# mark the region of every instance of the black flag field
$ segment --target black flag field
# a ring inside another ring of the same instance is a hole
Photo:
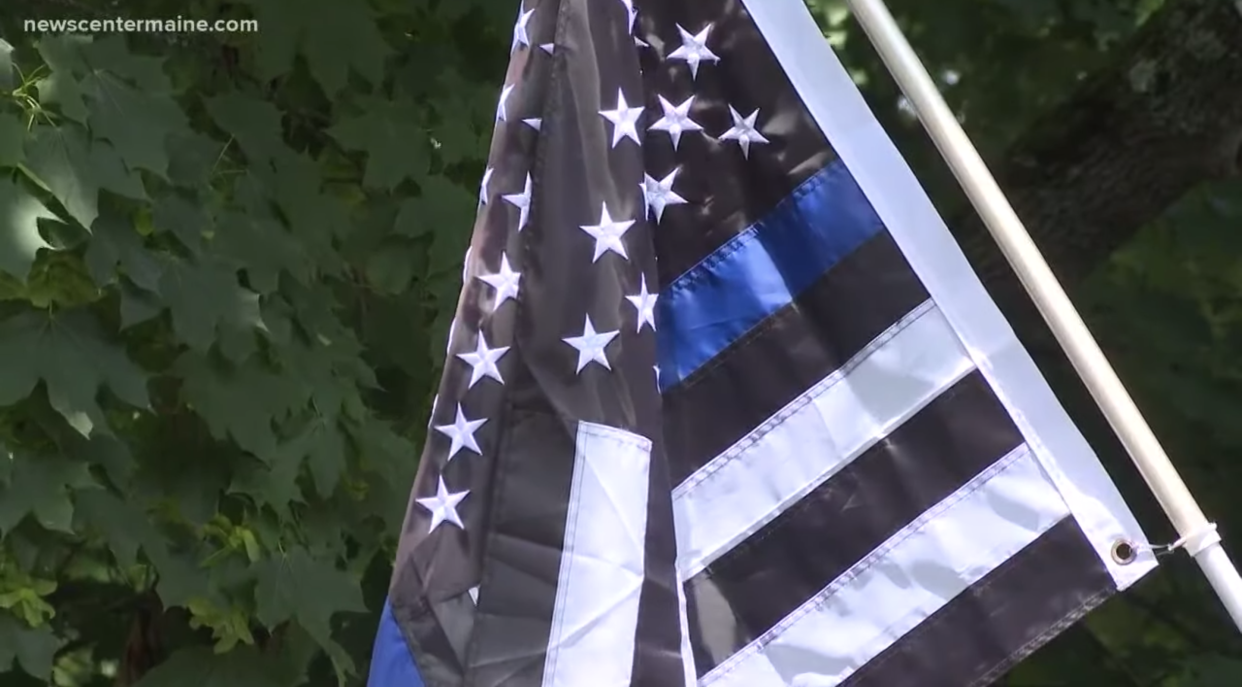
[[[525,0],[518,13],[457,314],[374,653],[369,687],[955,687],[986,684],[1156,564],[1126,505],[969,267],[937,213],[799,0]],[[1115,556],[1118,542],[1129,542],[1136,556]]]

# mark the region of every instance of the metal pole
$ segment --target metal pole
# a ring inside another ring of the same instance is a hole
[[[1242,579],[1222,548],[1219,537],[1196,502],[1009,203],[882,0],[847,0],[855,15],[920,118],[928,132],[1094,398],[1178,532],[1183,545],[1196,560],[1236,624],[1242,630]]]

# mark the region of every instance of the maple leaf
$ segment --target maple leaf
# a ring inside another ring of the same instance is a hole
[[[128,218],[115,214],[103,214],[96,220],[84,259],[87,268],[97,285],[104,286],[114,282],[118,264],[122,267],[127,277],[137,285],[149,291],[157,290],[164,266],[155,254],[145,248],[142,238]]]
[[[269,370],[254,359],[235,367],[214,364],[205,356],[187,352],[173,366],[185,381],[181,391],[187,403],[202,416],[214,436],[220,439],[230,437],[243,449],[262,459],[270,455],[277,445],[271,422],[285,420],[295,408],[303,406],[309,400],[306,391],[296,380]]]
[[[262,655],[252,647],[238,647],[220,655],[207,648],[193,647],[180,650],[146,674],[136,683],[135,687],[287,687],[291,683],[281,670],[281,662]]]
[[[141,179],[136,171],[126,169],[123,162],[109,143],[101,141],[90,142],[82,129],[71,124],[58,127],[39,126],[31,133],[26,146],[27,165],[35,176],[82,226],[89,230],[98,215],[98,196],[101,188],[136,200],[145,200],[147,196]]]
[[[5,40],[0,39],[0,89],[5,90],[10,90],[14,87],[12,54],[13,50],[13,46]]]
[[[5,483],[0,485],[0,537],[10,531],[28,515],[33,515],[41,526],[51,531],[72,532],[74,505],[70,498],[70,490],[87,489],[98,486],[91,477],[86,464],[54,456],[35,456],[23,454],[6,454],[0,450],[0,460],[9,461],[11,473]]]
[[[237,91],[230,91],[224,95],[211,98],[206,101],[207,112],[219,127],[235,138],[251,163],[261,163],[272,159],[286,149],[283,139],[282,112],[271,103]]]
[[[293,548],[283,555],[266,560],[258,566],[255,593],[257,618],[269,628],[293,619],[313,638],[323,646],[332,642],[330,622],[333,615],[340,612],[365,612],[359,582],[347,573],[336,568],[331,561],[316,560],[305,549]]]
[[[382,82],[384,61],[392,52],[379,30],[371,8],[362,0],[249,0],[264,31],[264,39],[258,46],[258,69],[266,81],[287,73],[292,68],[294,55],[301,52],[312,75],[329,97],[335,96],[346,84],[350,70],[356,71],[374,85]]]
[[[145,549],[149,557],[158,558],[163,549],[163,539],[151,522],[149,515],[132,499],[122,499],[105,490],[97,489],[80,492],[75,498],[76,530],[94,529],[104,535],[120,566],[129,567],[136,563],[139,549]]]
[[[63,643],[48,627],[31,628],[7,613],[0,611],[0,674],[7,672],[14,662],[30,675],[45,680],[50,680],[55,655]]]
[[[124,349],[106,339],[93,315],[84,310],[72,309],[51,314],[35,311],[25,311],[0,322],[0,360],[21,361],[21,364],[0,365],[0,406],[10,405],[29,396],[39,380],[45,383],[50,404],[82,435],[89,436],[95,428],[108,429],[96,398],[99,390],[106,386],[120,399],[138,408],[149,408],[146,373],[128,358]]]
[[[205,259],[193,262],[171,261],[161,276],[156,289],[171,312],[174,330],[180,339],[199,352],[206,352],[216,340],[217,331],[227,327],[243,331],[251,331],[264,328],[259,305],[259,295],[239,285],[234,270],[218,261]]]
[[[23,281],[27,278],[39,250],[52,247],[41,234],[38,225],[38,219],[56,219],[55,215],[21,186],[6,179],[0,179],[0,269]]]
[[[21,118],[7,112],[0,114],[0,166],[7,167],[15,167],[24,161],[24,140],[26,133],[26,127]]]
[[[81,83],[83,94],[93,101],[88,120],[94,134],[111,142],[129,169],[142,168],[166,177],[169,161],[167,142],[169,136],[186,130],[188,125],[185,115],[169,95],[136,88],[115,75],[96,71]]]
[[[366,187],[390,191],[405,179],[419,181],[426,176],[429,164],[428,147],[428,135],[420,124],[421,116],[411,99],[404,97],[394,100],[373,97],[363,100],[359,114],[343,120],[328,131],[346,150],[365,152],[367,159],[363,182]]]

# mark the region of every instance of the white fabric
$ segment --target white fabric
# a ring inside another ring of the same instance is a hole
[[[1126,589],[1157,564],[1135,519],[1097,459],[982,286],[923,189],[870,110],[829,44],[824,40],[802,0],[742,0],[807,107],[884,222],[888,230],[973,359],[1014,420],[1120,589]],[[1121,538],[1137,544],[1138,558],[1125,566],[1111,557],[1112,545]]]
[[[675,488],[673,499],[678,545],[678,570],[687,580],[839,471],[973,369],[973,365],[940,312],[928,301],[891,327],[842,368],[828,375],[759,427]]]
[[[542,686],[547,687],[630,687],[641,591],[644,577],[649,468],[651,442],[644,437],[602,425],[580,422],[577,431],[575,460],[555,606]]]
[[[1068,508],[1027,447],[1021,447],[908,525],[770,630],[709,672],[699,683],[704,687],[766,687],[793,684],[799,687],[831,687],[838,684],[940,608],[1070,514]]]

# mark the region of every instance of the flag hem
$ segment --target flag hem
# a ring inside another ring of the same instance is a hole
[[[992,302],[944,222],[909,167],[876,119],[801,0],[742,0],[819,127],[862,188],[929,293],[952,324],[966,350],[1014,420],[1120,590],[1127,588],[1157,566],[1142,530],[1095,455],[1052,392],[996,305]],[[1120,565],[1111,555],[1112,545],[1121,538],[1135,545],[1136,559]]]

